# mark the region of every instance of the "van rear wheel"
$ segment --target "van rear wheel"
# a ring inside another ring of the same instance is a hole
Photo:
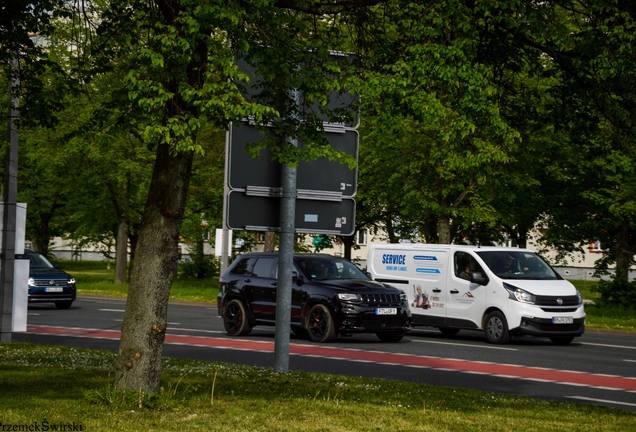
[[[503,314],[499,311],[493,311],[488,314],[485,323],[485,333],[488,343],[503,344],[510,342],[510,336],[507,322]]]

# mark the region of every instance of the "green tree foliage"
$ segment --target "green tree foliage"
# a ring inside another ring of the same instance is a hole
[[[375,188],[368,199],[372,199],[394,210],[388,213],[397,221],[416,224],[428,242],[450,243],[457,234],[451,230],[451,223],[479,221],[494,225],[497,215],[491,204],[492,196],[490,186],[494,178],[509,174],[504,168],[513,160],[512,153],[519,143],[519,134],[502,114],[500,101],[505,90],[498,70],[499,60],[484,54],[493,38],[480,22],[486,11],[477,11],[462,2],[448,1],[423,4],[396,2],[380,10],[389,24],[389,29],[376,42],[365,63],[365,73],[362,84],[364,148],[360,151],[365,164],[361,176],[362,194],[369,194],[368,186]]]

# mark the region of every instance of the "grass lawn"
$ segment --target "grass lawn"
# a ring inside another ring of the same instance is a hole
[[[76,277],[78,294],[92,294],[110,296],[127,296],[129,284],[119,285],[114,284],[114,264],[108,265],[107,261],[81,261],[59,260],[55,262],[63,269]],[[178,277],[173,283],[170,294],[170,299],[175,300],[205,302],[215,302],[219,289],[218,277],[200,280]]]
[[[125,394],[111,389],[114,352],[36,345],[25,343],[2,343],[0,349],[0,422],[5,428],[14,425],[27,425],[22,430],[37,424],[43,431],[45,424],[51,431],[54,425],[80,426],[85,431],[403,431],[631,431],[636,425],[636,412],[571,403],[564,403],[467,390],[393,381],[301,372],[275,373],[270,369],[165,358],[161,392],[150,397],[139,393]]]

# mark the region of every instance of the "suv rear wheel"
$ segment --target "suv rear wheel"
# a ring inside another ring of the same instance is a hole
[[[317,304],[311,308],[307,317],[307,326],[309,338],[315,342],[321,343],[334,341],[337,337],[335,328],[331,313],[325,305]]]
[[[241,301],[237,299],[233,299],[223,308],[223,321],[227,334],[233,336],[244,336],[250,334],[252,327],[248,320],[245,307]]]

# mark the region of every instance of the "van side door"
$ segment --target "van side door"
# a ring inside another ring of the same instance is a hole
[[[487,303],[487,287],[471,281],[471,275],[475,272],[480,272],[485,275],[485,272],[474,256],[468,252],[462,251],[455,251],[453,255],[453,270],[448,282],[449,290],[447,305],[447,325],[453,327],[473,328],[476,329],[481,327],[481,319]]]
[[[413,252],[411,259],[413,264],[409,269],[409,287],[405,289],[411,309],[413,323],[422,325],[445,326],[448,290],[447,280],[449,271],[448,264],[448,251],[438,251],[418,250]]]

